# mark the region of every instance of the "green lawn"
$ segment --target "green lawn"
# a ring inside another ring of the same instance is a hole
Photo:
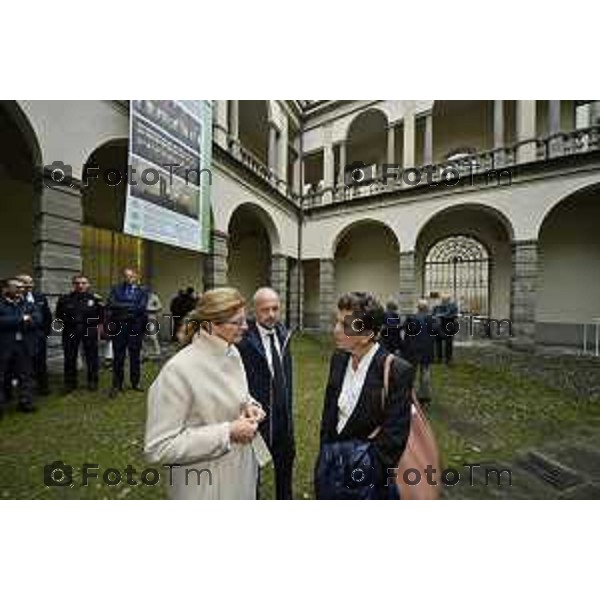
[[[43,477],[43,466],[58,459],[74,466],[75,482],[81,482],[79,470],[84,463],[97,463],[101,470],[111,467],[124,471],[131,464],[139,480],[141,472],[148,467],[142,453],[145,412],[145,395],[127,392],[115,400],[108,400],[104,394],[81,392],[65,397],[53,396],[42,401],[36,414],[25,415],[9,410],[0,424],[0,496],[5,498],[161,498],[165,496],[163,486],[130,486],[124,481],[114,488],[94,481],[87,487],[76,484],[72,487],[45,487]],[[600,431],[600,403],[574,397],[533,380],[511,374],[507,369],[477,366],[460,360],[453,369],[435,365],[434,371],[434,398],[430,413],[446,466],[460,467],[464,462],[508,460],[520,449],[582,431]],[[329,340],[306,334],[296,338],[292,344],[295,363],[295,418],[297,454],[295,481],[295,497],[312,498],[312,472],[318,446],[318,429],[330,350]],[[262,497],[272,497],[272,474],[268,468],[263,483]],[[146,365],[144,386],[148,386],[156,372],[156,365]],[[100,381],[106,389],[109,381],[106,371]]]

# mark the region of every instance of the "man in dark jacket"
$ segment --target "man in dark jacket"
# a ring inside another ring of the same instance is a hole
[[[41,323],[35,327],[36,346],[33,359],[33,365],[34,377],[38,394],[47,396],[49,392],[48,383],[47,356],[47,339],[51,332],[52,322],[52,313],[49,307],[47,297],[43,294],[35,291],[33,279],[29,274],[17,275],[16,279],[21,282],[24,287],[24,301],[35,304],[41,316]]]
[[[387,351],[394,354],[401,352],[402,346],[400,317],[398,311],[398,305],[393,301],[388,301],[385,308],[383,324],[380,334],[380,341]]]
[[[441,304],[438,304],[433,310],[433,316],[437,321],[439,333],[436,339],[436,349],[437,359],[440,363],[444,360],[447,366],[452,364],[453,348],[453,339],[458,330],[458,308],[456,303],[452,301],[450,294],[443,294],[441,298]]]
[[[417,304],[417,313],[407,317],[403,325],[405,336],[404,341],[405,357],[419,372],[419,386],[417,395],[422,404],[431,401],[431,375],[430,366],[434,359],[434,343],[438,332],[429,310],[427,300],[421,299]]]
[[[114,398],[123,389],[124,375],[124,363],[127,352],[129,353],[130,375],[132,390],[143,392],[140,384],[141,372],[141,349],[148,319],[147,315],[148,291],[145,287],[139,285],[137,272],[130,267],[123,270],[123,282],[111,289],[107,304],[108,320],[106,324],[106,333],[113,346],[113,379],[110,397]]]
[[[254,295],[255,321],[249,321],[247,333],[238,346],[246,371],[250,394],[261,404],[266,416],[259,426],[259,430],[268,446],[273,458],[275,473],[276,499],[292,499],[293,465],[295,454],[292,402],[292,360],[289,348],[290,335],[280,321],[280,301],[277,292],[269,288],[261,288]]]
[[[89,390],[94,391],[98,388],[99,361],[98,356],[98,333],[99,327],[103,322],[103,315],[104,307],[100,296],[91,292],[88,278],[84,275],[78,275],[72,278],[73,292],[61,296],[57,303],[56,318],[63,322],[62,339],[64,354],[64,377],[65,393],[69,393],[77,389],[77,357],[80,344],[82,345],[87,368],[87,382]]]
[[[12,374],[20,381],[19,392],[19,409],[24,412],[33,412],[33,359],[36,348],[37,336],[36,329],[41,326],[42,316],[36,304],[27,302],[23,298],[23,284],[14,278],[3,282],[1,286],[2,292],[0,300],[0,415],[5,404],[5,378],[10,367]]]

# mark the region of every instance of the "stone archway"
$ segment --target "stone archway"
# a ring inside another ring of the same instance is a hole
[[[34,274],[34,268],[39,279],[39,252],[34,252],[34,225],[39,206],[41,190],[38,181],[42,160],[39,144],[31,126],[15,101],[0,101],[0,129],[2,136],[0,148],[0,232],[2,243],[2,252],[0,256],[0,278],[8,277],[21,272]]]
[[[271,286],[280,293],[282,304],[282,314],[286,315],[287,297],[287,258],[279,254],[280,239],[274,222],[264,209],[252,203],[244,203],[237,207],[230,216],[227,238],[227,283],[237,288],[249,301],[258,287]]]
[[[596,184],[575,192],[557,203],[545,217],[540,228],[537,245],[538,257],[538,280],[535,310],[535,341],[548,344],[583,345],[584,325],[587,324],[588,344],[594,343],[594,319],[600,319],[600,185]]]
[[[415,260],[417,277],[417,292],[422,296],[430,292],[456,292],[460,311],[481,312],[498,319],[510,318],[511,312],[512,244],[513,235],[512,228],[504,216],[495,210],[485,206],[465,204],[451,207],[434,214],[420,230],[417,239]],[[432,282],[427,280],[427,262],[431,257],[431,252],[445,245],[454,250],[446,259],[448,271],[439,283],[444,289],[435,290],[430,289]],[[468,260],[480,261],[468,266]],[[457,267],[459,261],[464,263],[462,267]],[[455,269],[458,280],[454,281]]]

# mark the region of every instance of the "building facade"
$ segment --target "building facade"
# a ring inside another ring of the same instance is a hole
[[[372,290],[384,300],[395,299],[404,313],[413,310],[417,298],[447,291],[456,297],[464,313],[512,320],[513,334],[520,340],[551,344],[581,345],[585,326],[600,317],[600,103],[593,101],[217,101],[213,102],[212,218],[210,251],[204,254],[124,235],[125,183],[110,187],[101,179],[82,181],[86,163],[126,171],[128,157],[129,107],[125,101],[1,101],[0,106],[0,277],[23,271],[33,272],[40,288],[53,299],[70,287],[70,277],[83,269],[102,293],[117,279],[122,266],[134,264],[166,304],[179,288],[191,285],[198,290],[230,283],[249,296],[259,285],[273,285],[282,295],[286,320],[294,327],[329,329],[337,294],[354,289]],[[72,168],[71,186],[47,185],[48,165],[57,160]]]

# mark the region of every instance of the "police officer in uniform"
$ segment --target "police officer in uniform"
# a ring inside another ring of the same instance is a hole
[[[16,280],[20,282],[24,286],[23,295],[25,301],[36,305],[41,317],[41,321],[35,328],[35,334],[36,341],[33,362],[34,379],[36,384],[38,394],[44,396],[49,394],[47,362],[47,339],[51,332],[52,322],[52,313],[49,307],[47,298],[44,294],[34,291],[34,285],[33,278],[27,274],[17,275]]]
[[[33,360],[36,349],[36,329],[42,325],[42,316],[36,304],[26,301],[23,297],[23,284],[16,279],[8,279],[1,284],[2,294],[0,301],[0,416],[6,401],[5,392],[6,392],[5,379],[10,371],[19,381],[19,403],[18,408],[23,412],[34,412],[35,408],[33,404]]]
[[[64,355],[64,377],[65,393],[70,393],[77,388],[77,358],[80,345],[82,345],[87,369],[87,384],[89,390],[94,391],[98,389],[99,360],[98,355],[98,333],[99,327],[103,322],[103,306],[101,297],[91,292],[89,279],[84,275],[78,275],[72,278],[73,289],[71,293],[63,295],[58,300],[56,310],[56,318],[63,322],[62,335],[62,340]]]
[[[112,288],[107,304],[108,320],[106,327],[106,332],[113,345],[113,383],[108,397],[114,398],[123,390],[124,376],[124,366],[126,354],[129,353],[130,378],[132,389],[139,392],[143,391],[140,381],[141,377],[141,350],[148,320],[147,309],[149,293],[148,289],[139,285],[137,272],[130,267],[123,270],[123,282]]]

